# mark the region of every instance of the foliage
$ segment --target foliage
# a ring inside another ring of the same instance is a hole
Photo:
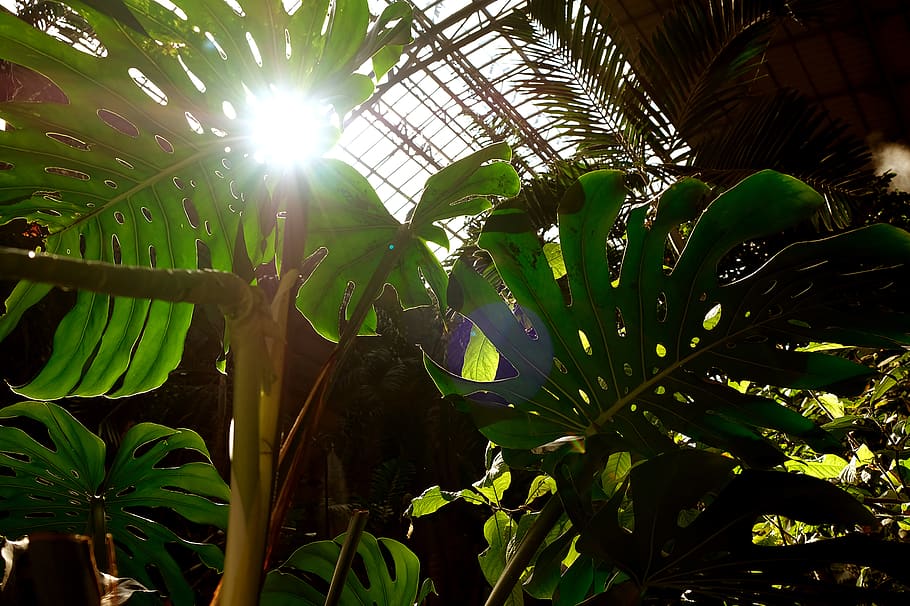
[[[348,574],[339,604],[345,606],[368,604],[387,606],[420,605],[433,590],[432,580],[420,581],[420,564],[417,556],[399,542],[385,538],[377,539],[368,533],[363,533],[357,551],[361,565],[355,565]],[[332,541],[317,541],[297,549],[279,568],[267,574],[261,597],[262,606],[298,605],[303,606],[322,606],[326,598],[325,589],[332,577],[345,537],[344,533]]]
[[[600,510],[594,513],[568,508],[574,525],[583,529],[576,546],[579,552],[606,564],[608,575],[612,566],[625,573],[622,580],[653,599],[671,599],[682,594],[699,603],[721,598],[754,603],[800,603],[813,599],[832,604],[855,604],[862,600],[862,590],[834,585],[812,573],[830,569],[831,564],[862,564],[883,570],[906,583],[907,571],[895,563],[904,559],[908,546],[856,533],[809,543],[771,546],[754,544],[753,524],[762,513],[815,524],[834,524],[843,529],[876,527],[875,516],[850,495],[826,482],[806,475],[750,469],[731,475],[738,462],[722,455],[694,449],[680,449],[650,459],[632,468],[628,479]],[[608,585],[606,596],[626,591],[621,582]],[[616,513],[630,509],[634,512],[628,528]],[[885,603],[895,600],[882,595]]]
[[[873,529],[877,521],[852,496],[810,476],[831,474],[809,460],[811,451],[841,453],[839,438],[854,425],[816,423],[808,410],[802,415],[762,386],[772,384],[798,394],[811,389],[828,393],[826,410],[837,411],[837,396],[858,395],[879,373],[834,349],[809,345],[822,341],[896,350],[910,343],[910,318],[905,309],[907,285],[900,281],[910,257],[910,234],[879,224],[827,238],[791,243],[750,274],[732,278],[720,274],[727,254],[742,243],[784,230],[810,217],[824,201],[814,190],[793,178],[770,171],[756,173],[705,206],[706,185],[686,179],[667,190],[653,206],[633,207],[623,228],[621,265],[611,266],[605,246],[627,196],[622,172],[598,171],[585,175],[564,197],[559,207],[561,264],[541,244],[530,221],[517,209],[494,210],[478,242],[490,255],[502,281],[499,290],[462,259],[453,269],[448,301],[488,338],[506,364],[493,378],[477,376],[478,361],[465,359],[458,375],[427,359],[427,367],[439,388],[471,413],[482,432],[504,450],[498,478],[517,466],[546,471],[555,481],[572,526],[545,538],[535,566],[524,571],[526,584],[567,605],[612,587],[603,599],[619,601],[643,592],[656,598],[704,589],[705,595],[792,601],[802,594],[827,590],[801,585],[782,598],[773,586],[794,584],[807,571],[852,561],[894,573],[887,559],[904,553],[904,546],[849,535],[822,546],[754,553],[753,523],[777,515],[810,524],[834,523],[848,530],[856,523]],[[497,521],[490,545],[509,559],[530,531],[531,522],[504,509],[489,499]],[[435,486],[415,501],[411,515],[427,514],[456,498],[479,502],[473,491],[447,492]],[[666,254],[670,231],[687,222],[694,224],[678,259]],[[730,475],[736,466],[771,467],[785,463],[806,476],[749,469]],[[798,445],[806,462],[793,461],[777,447],[780,442]],[[805,559],[805,569],[786,565],[791,555]],[[724,451],[728,456],[693,450],[693,446]],[[698,569],[707,559],[717,568]]]
[[[217,569],[223,565],[223,555],[217,546],[188,540],[174,533],[172,512],[193,524],[210,525],[223,529],[227,526],[228,488],[211,464],[205,445],[195,432],[184,429],[172,429],[151,423],[141,423],[130,428],[108,469],[105,465],[105,444],[63,409],[53,403],[25,402],[0,409],[0,442],[3,446],[0,455],[0,501],[6,514],[0,522],[2,534],[12,537],[40,531],[95,534],[103,538],[105,526],[113,536],[120,573],[151,587],[156,585],[149,571],[154,568],[165,583],[157,588],[169,595],[175,604],[194,604],[193,592],[183,576],[182,566],[171,554],[171,545],[193,552],[205,565]]]
[[[794,91],[762,94],[755,83],[763,76],[764,58],[778,23],[792,19],[804,27],[822,23],[831,2],[823,0],[732,2],[728,0],[684,0],[665,13],[651,36],[634,44],[627,39],[607,8],[573,0],[555,2],[532,0],[504,21],[501,31],[518,42],[529,59],[518,86],[535,98],[550,123],[577,143],[579,156],[601,160],[606,167],[627,169],[657,178],[663,187],[673,175],[695,175],[715,185],[730,187],[756,170],[771,168],[798,177],[824,194],[827,204],[819,209],[819,218],[829,226],[842,227],[850,222],[851,210],[878,198],[880,181],[869,168],[871,155],[866,145]]]
[[[366,0],[308,3],[290,16],[279,1],[250,3],[243,11],[219,0],[210,0],[172,11],[155,2],[130,2],[128,6],[149,37],[103,11],[75,2],[71,3],[94,34],[94,55],[55,39],[5,13],[0,14],[5,43],[0,57],[46,75],[64,92],[69,104],[3,102],[0,116],[15,128],[0,133],[2,223],[20,217],[47,228],[46,250],[59,255],[164,269],[203,267],[240,272],[275,257],[276,205],[270,193],[282,178],[281,169],[256,160],[254,117],[256,105],[282,93],[304,95],[311,104],[330,107],[341,116],[371,94],[375,80],[355,71],[373,56],[374,77],[382,76],[409,36],[410,10],[402,3],[391,4],[371,26]],[[116,298],[80,291],[76,304],[58,327],[53,355],[41,373],[19,393],[48,400],[66,395],[124,395],[156,388],[178,363],[193,310],[190,304]],[[49,292],[51,285],[21,282],[9,298],[0,334],[8,334],[25,311]],[[337,135],[337,129],[328,122],[310,141],[328,147]]]
[[[350,319],[359,302],[376,298],[384,281],[394,286],[401,304],[406,307],[430,304],[431,300],[420,275],[426,280],[441,306],[445,307],[446,276],[441,265],[426,243],[431,242],[448,248],[449,242],[443,229],[433,223],[464,214],[475,214],[490,207],[489,195],[508,196],[516,194],[520,185],[515,170],[507,163],[512,153],[507,145],[501,143],[492,145],[459,160],[429,178],[412,216],[406,225],[401,225],[386,209],[366,179],[345,163],[326,160],[310,169],[309,230],[308,253],[324,247],[329,251],[298,294],[297,305],[318,332],[330,340],[338,341],[341,335],[338,310],[344,310],[345,319]],[[376,323],[375,311],[371,311],[360,333],[374,334]],[[348,283],[356,284],[354,290],[347,298]]]
[[[449,300],[489,338],[514,369],[511,376],[487,383],[463,379],[430,362],[428,368],[443,393],[470,397],[464,401],[487,437],[506,448],[532,448],[561,437],[617,431],[640,452],[659,452],[667,447],[643,413],[655,415],[667,428],[761,464],[776,464],[784,459],[755,429],[764,426],[797,435],[821,449],[837,447],[814,423],[766,398],[747,396],[725,386],[728,379],[855,393],[875,373],[844,358],[796,349],[810,339],[873,346],[893,346],[906,341],[907,316],[886,306],[898,304],[904,286],[897,279],[910,251],[910,238],[900,230],[878,225],[819,241],[795,243],[777,254],[757,272],[730,283],[720,283],[715,267],[733,245],[784,229],[811,215],[824,200],[795,179],[765,170],[715,200],[699,218],[681,256],[670,272],[662,270],[667,232],[697,215],[704,185],[690,179],[674,186],[661,197],[654,218],[648,220],[648,208],[634,209],[628,222],[625,254],[619,276],[611,276],[603,254],[603,241],[626,196],[620,172],[589,173],[563,200],[560,209],[561,248],[568,274],[567,294],[556,281],[537,240],[520,212],[494,211],[479,242],[491,254],[515,304],[514,310],[468,266],[455,265]],[[856,315],[853,310],[860,301],[880,309],[880,313]]]

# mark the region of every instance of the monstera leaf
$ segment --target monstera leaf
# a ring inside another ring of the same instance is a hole
[[[420,604],[433,589],[432,582],[428,579],[420,584],[420,564],[417,556],[399,542],[385,538],[378,539],[365,532],[361,537],[357,551],[361,565],[355,564],[348,574],[339,602],[340,606],[374,605],[379,606],[407,606]],[[296,605],[301,606],[322,606],[326,600],[326,588],[331,580],[345,537],[344,533],[332,541],[318,541],[297,549],[283,565],[266,576],[260,602],[264,606]]]
[[[496,143],[459,160],[430,177],[409,221],[402,225],[385,208],[366,179],[349,166],[339,161],[325,160],[313,164],[307,171],[309,187],[308,209],[308,252],[312,253],[322,246],[328,248],[327,254],[299,292],[296,304],[318,332],[328,339],[338,341],[340,336],[339,309],[345,308],[345,318],[349,318],[366,293],[377,295],[382,283],[369,286],[374,276],[395,287],[400,303],[407,308],[432,303],[423,279],[429,284],[441,306],[445,309],[447,277],[437,257],[428,246],[430,242],[448,248],[449,242],[444,230],[436,222],[461,215],[473,215],[492,206],[488,196],[515,196],[519,191],[520,181],[516,171],[507,161],[511,158],[511,149],[504,143]],[[376,325],[375,312],[372,307],[359,333],[372,335]],[[348,297],[348,284],[354,284],[355,288]]]
[[[799,351],[810,340],[871,347],[891,347],[910,342],[906,273],[910,254],[910,233],[882,224],[821,239],[793,243],[743,278],[722,277],[719,265],[736,245],[785,230],[810,217],[825,200],[797,179],[770,171],[759,172],[715,199],[702,213],[707,187],[696,180],[683,180],[661,195],[653,218],[648,207],[633,208],[628,215],[621,268],[612,271],[607,259],[607,238],[627,198],[621,172],[601,171],[584,175],[562,200],[559,210],[560,244],[567,274],[566,283],[558,282],[524,213],[509,208],[493,212],[478,243],[490,252],[504,284],[509,305],[492,285],[464,262],[455,265],[449,286],[448,301],[487,336],[511,366],[509,374],[490,382],[469,380],[427,360],[428,369],[442,393],[460,398],[488,439],[507,448],[530,449],[562,437],[616,432],[641,453],[654,453],[648,442],[658,432],[653,423],[728,451],[757,466],[781,463],[784,457],[759,434],[762,427],[798,435],[819,451],[838,447],[835,441],[804,417],[772,401],[727,387],[727,379],[855,394],[874,372],[845,358],[819,352]],[[696,222],[676,263],[665,268],[668,234],[683,223]]]
[[[0,521],[0,533],[11,538],[40,531],[83,533],[103,518],[114,539],[120,575],[136,579],[148,587],[157,586],[149,571],[155,569],[165,585],[157,587],[177,604],[194,604],[193,592],[183,576],[181,565],[170,553],[173,547],[194,551],[201,561],[213,568],[221,568],[224,559],[218,546],[183,539],[159,519],[172,519],[174,513],[195,524],[213,525],[223,529],[227,526],[229,489],[212,466],[203,441],[195,432],[147,423],[138,424],[128,431],[109,469],[105,468],[105,444],[63,409],[53,403],[25,402],[0,409],[0,508],[5,513]],[[180,464],[188,455],[198,461]]]
[[[391,3],[372,24],[367,0],[307,1],[289,14],[280,0],[232,2],[200,0],[176,7],[170,2],[127,1],[135,19],[128,23],[76,0],[66,3],[79,13],[72,20],[89,26],[76,47],[33,28],[6,12],[0,12],[3,41],[0,58],[42,74],[56,85],[69,102],[0,103],[0,117],[12,127],[0,132],[0,224],[19,217],[47,228],[46,251],[60,255],[145,267],[194,269],[204,264],[226,272],[274,258],[271,234],[276,220],[270,193],[290,169],[258,149],[267,130],[291,131],[295,148],[313,145],[310,154],[320,155],[338,136],[330,114],[342,115],[371,95],[376,79],[389,69],[409,36],[410,10],[405,2]],[[160,385],[179,361],[193,309],[190,304],[126,299],[80,291],[75,304],[57,328],[52,357],[35,379],[17,391],[37,399],[105,394],[120,396],[148,390]],[[6,303],[6,314],[0,321],[0,337],[9,333],[25,311],[47,294],[51,286],[20,282]],[[305,109],[285,116],[268,115],[302,100],[323,122],[302,131]],[[357,73],[373,57],[373,77]]]
[[[583,556],[572,567],[591,570],[616,568],[624,574],[625,582],[612,585],[600,603],[611,604],[639,603],[620,596],[678,599],[683,592],[694,602],[715,603],[718,598],[743,603],[776,604],[806,603],[855,604],[863,602],[863,589],[821,581],[813,572],[829,570],[832,564],[858,564],[883,570],[905,584],[910,578],[904,566],[910,546],[858,533],[797,545],[765,546],[754,544],[752,528],[761,515],[776,515],[813,524],[834,524],[843,529],[877,526],[876,518],[852,496],[825,481],[803,475],[763,470],[747,470],[735,475],[731,473],[737,462],[721,455],[694,449],[682,449],[650,459],[632,468],[627,483],[595,514],[569,509],[574,524],[583,530],[575,546]],[[907,594],[894,595],[871,591],[865,597],[881,603],[904,603]],[[630,509],[634,512],[631,524],[620,523],[619,508]],[[599,587],[575,583],[573,590],[585,597],[585,588],[602,591],[604,578]]]

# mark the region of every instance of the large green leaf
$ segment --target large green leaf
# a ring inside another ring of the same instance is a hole
[[[322,247],[328,248],[328,253],[298,293],[297,305],[319,333],[336,342],[341,334],[339,309],[344,308],[346,320],[365,296],[377,297],[384,283],[394,286],[401,304],[406,307],[430,304],[432,300],[424,282],[428,283],[441,306],[445,307],[447,278],[439,261],[428,245],[429,241],[448,248],[448,238],[436,222],[464,214],[475,214],[491,206],[489,196],[512,196],[519,192],[520,181],[516,171],[507,161],[511,156],[511,149],[505,143],[496,143],[462,158],[429,178],[411,219],[401,225],[383,205],[367,180],[348,165],[336,160],[324,160],[314,164],[307,170],[308,235],[307,250],[311,253]],[[375,313],[371,308],[360,334],[372,334],[375,328]],[[383,281],[374,284],[375,292],[369,285],[374,276]],[[349,284],[355,285],[348,299],[346,295]]]
[[[365,532],[359,542],[355,564],[349,572],[339,602],[340,606],[409,606],[421,603],[431,587],[428,581],[420,584],[420,564],[417,556],[401,543],[387,538],[377,538]],[[264,606],[321,606],[325,603],[327,587],[332,576],[346,535],[342,534],[333,541],[320,541],[308,544],[298,549],[278,569],[268,572],[259,602]],[[320,579],[322,583],[309,581],[307,575],[312,579]]]
[[[226,528],[229,490],[211,463],[204,442],[195,432],[147,423],[136,424],[126,434],[109,470],[105,467],[105,444],[62,408],[52,403],[24,402],[0,409],[0,507],[5,513],[0,522],[0,533],[12,537],[40,531],[86,533],[93,516],[104,515],[108,531],[113,535],[120,574],[138,580],[150,588],[157,585],[149,570],[156,569],[165,585],[157,587],[177,604],[193,604],[193,591],[184,578],[181,566],[171,553],[173,546],[192,551],[209,567],[220,568],[224,558],[218,546],[184,539],[166,525],[174,513],[192,523]],[[197,461],[182,463],[188,456]]]
[[[753,464],[780,463],[784,457],[759,434],[763,427],[799,436],[817,449],[836,448],[838,444],[808,419],[768,399],[727,388],[727,379],[855,394],[875,373],[842,357],[797,349],[809,340],[878,347],[910,343],[910,317],[906,313],[906,265],[910,258],[910,234],[882,224],[819,240],[793,243],[747,276],[733,280],[719,275],[718,265],[730,250],[746,241],[782,231],[811,216],[824,201],[815,191],[793,178],[769,170],[755,174],[719,197],[701,214],[706,187],[696,180],[683,180],[661,196],[653,218],[645,206],[629,211],[621,268],[612,271],[606,256],[607,237],[627,198],[621,172],[599,171],[583,176],[562,200],[559,212],[560,243],[568,276],[566,291],[556,279],[526,216],[518,210],[496,210],[486,224],[479,244],[490,253],[515,305],[510,309],[497,290],[463,262],[455,266],[449,288],[449,303],[472,321],[512,365],[514,373],[492,382],[469,381],[429,361],[427,367],[442,393],[462,398],[485,435],[506,448],[532,448],[561,437],[617,431],[633,444],[654,430],[653,419],[700,442],[727,449]],[[682,223],[698,219],[673,270],[664,270],[667,236]]]
[[[752,528],[761,515],[777,515],[814,524],[835,524],[844,529],[877,524],[874,516],[849,494],[824,481],[807,476],[774,471],[746,470],[736,476],[730,472],[736,463],[727,457],[694,449],[683,449],[647,460],[631,470],[629,483],[593,516],[570,510],[573,522],[584,529],[577,543],[578,551],[624,571],[635,594],[676,599],[684,592],[697,602],[721,598],[743,603],[776,604],[804,603],[851,604],[861,603],[863,590],[819,581],[813,571],[826,570],[832,564],[867,565],[889,573],[905,584],[909,576],[901,563],[907,559],[908,546],[857,533],[800,545],[763,546],[753,543]],[[620,523],[616,510],[623,498],[631,498],[634,522],[631,532]],[[880,603],[903,603],[899,595],[869,593],[868,597]],[[618,583],[605,595],[624,593],[630,589]]]
[[[19,217],[48,227],[47,251],[72,257],[159,268],[195,268],[206,260],[215,269],[233,271],[242,219],[244,240],[254,263],[274,257],[269,234],[276,220],[264,178],[274,187],[284,170],[257,161],[255,108],[273,95],[299,95],[318,108],[329,107],[341,115],[371,95],[374,80],[356,71],[378,51],[409,40],[410,10],[401,2],[371,28],[367,0],[309,1],[290,15],[279,0],[244,2],[242,10],[220,0],[202,0],[171,11],[156,2],[127,2],[141,28],[75,1],[69,3],[85,18],[101,45],[97,57],[47,35],[4,12],[0,16],[4,40],[0,57],[48,76],[66,94],[67,104],[8,102],[0,104],[0,117],[14,127],[0,134],[0,224]],[[75,305],[57,328],[52,358],[34,380],[17,390],[28,397],[47,399],[71,395],[126,395],[158,387],[179,361],[193,308],[188,304],[117,299],[81,291]],[[0,321],[0,336],[8,335],[25,310],[43,297],[50,287],[21,282],[7,301],[7,313]],[[296,141],[299,146],[317,144],[319,154],[336,136],[329,122]],[[290,124],[303,117],[296,115],[284,118]]]

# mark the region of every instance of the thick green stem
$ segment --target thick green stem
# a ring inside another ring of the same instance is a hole
[[[534,555],[540,547],[548,534],[559,520],[563,512],[563,507],[558,495],[552,495],[533,523],[514,554],[508,561],[486,601],[484,606],[502,606],[510,596],[515,585],[519,582],[521,575],[530,563]]]
[[[54,284],[61,287],[101,292],[115,296],[220,305],[230,325],[235,362],[234,399],[234,454],[231,471],[231,499],[224,583],[214,601],[226,606],[247,606],[258,603],[261,568],[270,511],[274,461],[274,448],[281,383],[281,367],[274,363],[274,356],[283,361],[284,336],[292,279],[280,290],[275,302],[275,320],[262,292],[233,274],[211,271],[153,269],[88,261],[0,247],[0,276]]]
[[[324,606],[337,606],[340,602],[346,579],[350,570],[370,513],[366,510],[355,510],[349,524],[341,550],[339,554],[327,594]]]
[[[78,289],[140,299],[153,299],[200,304],[218,304],[229,314],[239,314],[252,304],[252,288],[235,274],[208,270],[159,269],[112,264],[17,249],[0,247],[0,276],[6,279],[19,279],[52,284],[67,289]]]

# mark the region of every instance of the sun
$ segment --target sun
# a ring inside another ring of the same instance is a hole
[[[286,168],[305,163],[310,159],[322,155],[337,142],[339,128],[334,124],[333,115],[328,106],[321,106],[308,100],[301,94],[272,88],[267,94],[258,97],[251,96],[249,106],[250,111],[249,130],[254,159],[261,163]]]

